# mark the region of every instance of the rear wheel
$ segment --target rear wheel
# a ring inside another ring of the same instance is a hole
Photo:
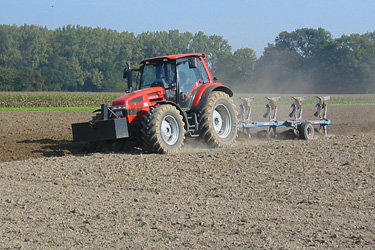
[[[160,105],[155,108],[149,112],[144,118],[142,125],[142,138],[144,143],[147,148],[154,152],[161,153],[175,153],[179,151],[183,145],[185,132],[183,119],[176,107],[169,105]]]
[[[300,139],[310,140],[314,138],[314,129],[311,123],[309,122],[302,122],[298,128],[299,134]]]
[[[213,146],[217,146],[221,147],[230,145],[234,142],[237,136],[237,113],[234,104],[232,100],[226,93],[214,91],[209,95],[208,100],[204,108],[202,109],[200,117],[200,133],[202,137],[206,140],[209,145]]]

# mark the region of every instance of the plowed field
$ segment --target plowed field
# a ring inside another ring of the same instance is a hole
[[[330,136],[326,137],[318,134],[316,139],[308,141],[296,140],[290,131],[280,128],[278,139],[259,136],[259,131],[254,130],[252,139],[239,137],[236,144],[226,149],[208,149],[192,141],[181,153],[174,155],[145,154],[137,146],[127,148],[119,152],[91,153],[85,145],[72,143],[70,123],[89,121],[91,117],[91,112],[0,112],[0,134],[2,143],[0,149],[0,249],[350,249],[375,249],[375,106],[329,106],[328,115],[333,124],[328,127]],[[305,107],[304,114],[305,119],[312,119],[313,107]],[[280,108],[278,118],[288,117],[289,108]],[[264,110],[260,108],[253,111],[253,118],[261,117]]]

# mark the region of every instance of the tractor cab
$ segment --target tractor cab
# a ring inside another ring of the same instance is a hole
[[[128,86],[130,91],[145,89],[156,87],[163,87],[165,100],[176,103],[184,110],[190,109],[192,102],[199,87],[204,84],[210,82],[210,79],[206,69],[207,65],[200,58],[203,54],[188,54],[183,56],[179,55],[155,58],[148,59],[141,61],[139,69],[133,70],[126,68],[124,72],[124,78],[128,78]],[[137,77],[133,75],[133,71],[138,73]]]

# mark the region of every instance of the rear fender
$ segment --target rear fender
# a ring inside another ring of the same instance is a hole
[[[230,96],[231,98],[233,95],[233,93],[231,89],[224,85],[211,85],[206,88],[200,88],[196,95],[192,105],[191,112],[198,113],[202,110],[206,103],[207,103],[208,97],[213,91],[219,91],[224,92]]]

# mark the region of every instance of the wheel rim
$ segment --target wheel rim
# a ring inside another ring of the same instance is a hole
[[[230,112],[226,106],[221,104],[220,104],[215,107],[213,114],[213,127],[216,134],[221,138],[226,138],[230,134],[232,125],[232,121],[231,119]]]
[[[307,128],[307,135],[310,136],[312,135],[312,131],[311,128]]]
[[[178,141],[179,137],[179,127],[177,121],[173,116],[169,115],[163,118],[161,125],[161,132],[162,138],[165,143],[169,145],[173,145]]]
[[[313,135],[313,128],[309,126],[308,128],[307,126],[306,133],[307,135],[310,139]]]

